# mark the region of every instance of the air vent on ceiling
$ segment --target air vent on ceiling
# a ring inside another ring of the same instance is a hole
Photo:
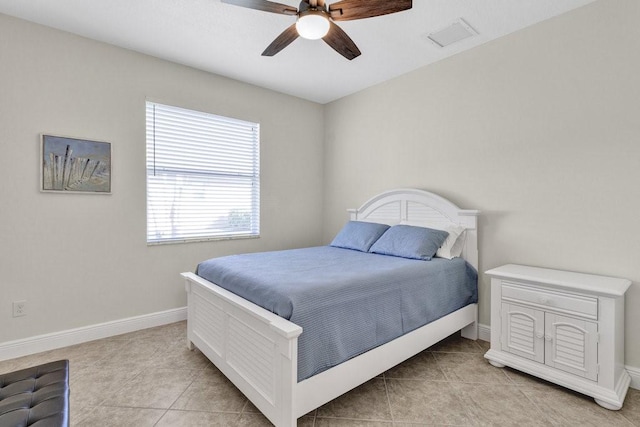
[[[477,35],[477,32],[466,22],[461,18],[450,25],[443,29],[431,33],[427,35],[429,39],[440,47],[444,47],[464,39]]]

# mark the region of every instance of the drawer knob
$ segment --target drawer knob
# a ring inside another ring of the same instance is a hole
[[[540,303],[542,304],[549,305],[550,301],[550,299],[546,297],[540,297]]]

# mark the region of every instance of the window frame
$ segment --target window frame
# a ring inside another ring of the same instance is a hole
[[[260,124],[245,120],[222,116],[207,112],[146,100],[145,107],[146,241],[148,246],[181,243],[260,238]],[[174,127],[160,122],[164,119],[158,116],[159,109],[171,116],[171,121],[175,120]],[[212,214],[206,227],[198,206],[207,204],[207,209],[204,214]],[[237,211],[241,212],[240,227],[234,230],[232,214]],[[219,205],[216,193],[220,200],[226,200],[229,206]],[[184,125],[181,130],[170,136],[180,125]],[[172,197],[171,201],[161,201],[162,197]],[[216,129],[208,134],[204,128]],[[188,116],[194,116],[194,122],[190,122]],[[239,204],[234,204],[233,200],[242,200]],[[217,229],[211,227],[218,222]],[[176,220],[174,216],[185,217]],[[226,219],[226,226],[220,226]],[[189,141],[192,137],[198,142]]]

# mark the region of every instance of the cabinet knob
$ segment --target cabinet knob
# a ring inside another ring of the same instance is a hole
[[[545,335],[544,337],[546,341],[550,341],[548,342],[552,341],[552,337],[549,335]]]
[[[544,333],[541,332],[537,332],[536,335],[537,338],[540,339],[544,338]]]
[[[550,299],[546,297],[540,297],[540,303],[545,305],[549,305],[550,301]]]

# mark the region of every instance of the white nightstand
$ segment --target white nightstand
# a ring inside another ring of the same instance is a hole
[[[616,410],[621,408],[631,380],[624,366],[624,295],[631,284],[630,280],[510,264],[490,270],[485,273],[491,277],[491,348],[485,355],[492,365],[499,367],[508,366],[566,387],[593,397],[598,404],[608,409]]]

